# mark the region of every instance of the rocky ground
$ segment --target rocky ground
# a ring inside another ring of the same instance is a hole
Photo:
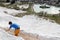
[[[21,36],[23,39],[28,40],[40,40],[40,37],[39,39],[38,35],[33,34],[24,32],[25,31],[21,30],[18,37]],[[9,33],[9,34],[14,35],[14,30],[6,31],[8,30],[4,28],[0,28],[2,29]]]
[[[34,36],[33,34],[29,33],[27,33],[21,30],[20,34],[18,35],[20,36],[24,39],[27,40],[39,40],[38,36]],[[8,33],[13,34],[15,32],[11,30],[9,31],[8,32]]]

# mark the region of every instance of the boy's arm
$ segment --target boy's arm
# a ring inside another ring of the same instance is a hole
[[[6,31],[9,31],[12,27],[11,25],[10,28]]]
[[[6,31],[8,31],[12,28],[10,28]]]

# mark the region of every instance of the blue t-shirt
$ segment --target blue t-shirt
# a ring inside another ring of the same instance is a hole
[[[19,25],[15,24],[11,24],[10,27],[11,29],[12,27],[16,29],[20,28]]]

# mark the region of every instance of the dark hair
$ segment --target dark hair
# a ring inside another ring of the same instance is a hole
[[[10,22],[9,20],[9,25],[12,24],[11,20]]]

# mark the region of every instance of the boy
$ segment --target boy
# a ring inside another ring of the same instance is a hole
[[[9,23],[10,27],[8,30],[8,31],[12,28],[16,29],[15,30],[14,32],[15,36],[19,36],[18,35],[20,31],[20,27],[16,24],[14,24],[10,21]]]

